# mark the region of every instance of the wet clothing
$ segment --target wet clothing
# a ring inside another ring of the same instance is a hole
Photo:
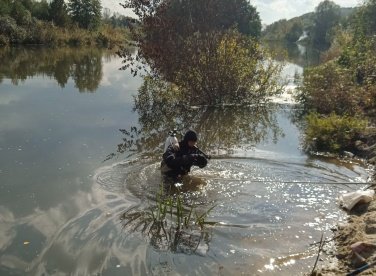
[[[200,152],[196,147],[193,148],[188,146],[188,143],[184,140],[179,143],[179,147],[176,145],[170,145],[166,151],[163,155],[163,159],[161,165],[161,172],[166,175],[173,177],[183,176],[189,173],[193,165],[198,166],[201,168],[205,167],[207,163],[207,160]]]

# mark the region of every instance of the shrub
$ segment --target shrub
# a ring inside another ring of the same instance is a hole
[[[364,132],[367,125],[367,120],[361,118],[348,116],[349,115],[340,116],[332,113],[328,116],[323,116],[316,113],[310,113],[307,117],[307,124],[305,142],[306,149],[316,151],[320,151],[339,152],[343,150],[352,150],[355,141],[359,139],[360,133]]]
[[[225,103],[228,104],[236,104],[255,103],[265,99],[269,96],[276,94],[282,90],[282,86],[279,82],[279,74],[281,70],[281,65],[274,62],[261,47],[259,43],[234,31],[235,32],[196,34],[187,38],[185,42],[185,56],[181,56],[181,63],[186,64],[191,66],[183,66],[185,70],[178,71],[175,75],[173,82],[183,91],[187,102],[194,104],[206,104],[213,105]]]
[[[141,62],[155,75],[177,86],[184,96],[184,102],[191,104],[215,105],[220,104],[243,104],[259,102],[282,90],[281,84],[278,80],[281,66],[274,63],[268,54],[257,42],[258,30],[261,26],[259,17],[254,7],[244,0],[228,0],[192,1],[184,2],[176,0],[170,1],[147,1],[127,0],[123,7],[130,8],[139,16],[143,30],[135,28],[132,32],[134,39],[133,43],[138,47],[137,55],[127,51],[120,52],[120,56],[124,57],[125,68],[131,67],[136,73],[140,70],[131,66]]]
[[[9,43],[9,39],[5,36],[1,34],[0,37],[0,45],[8,45]]]
[[[26,31],[23,27],[17,26],[17,24],[15,20],[11,17],[7,16],[3,16],[2,18],[0,15],[0,33],[8,37],[10,43],[22,43],[26,36]]]
[[[310,110],[312,109],[323,114],[329,114],[333,112],[337,114],[346,114],[353,115],[363,111],[360,104],[362,96],[357,91],[357,87],[354,85],[352,71],[339,66],[334,62],[332,61],[316,67],[307,69],[304,72],[304,78],[302,86],[299,88],[298,101],[304,104],[306,109]]]

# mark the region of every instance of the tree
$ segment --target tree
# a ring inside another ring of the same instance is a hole
[[[376,0],[365,0],[364,5],[361,6],[355,17],[355,34],[357,37],[365,35],[366,36],[371,36],[375,34],[376,34]]]
[[[0,16],[6,15],[10,14],[12,8],[11,3],[12,5],[11,0],[1,0],[0,3]]]
[[[257,41],[261,28],[260,19],[255,9],[245,0],[189,0],[185,1],[175,0],[157,0],[153,1],[129,0],[123,6],[127,8],[132,8],[141,21],[141,31],[137,32],[138,28],[133,32],[138,50],[137,61],[141,60],[149,65],[152,74],[176,85],[181,93],[185,94],[185,100],[190,103],[209,104],[244,102],[254,99],[258,100],[269,93],[276,92],[273,88],[275,72],[279,70],[268,62],[264,63],[266,57],[265,53],[259,46]],[[128,60],[125,67],[134,64],[133,56],[128,52],[120,54]],[[140,66],[131,69],[136,73]]]
[[[300,38],[303,33],[303,28],[301,24],[302,23],[295,22],[292,26],[289,32],[285,35],[285,39],[289,42],[295,42]]]
[[[314,25],[311,32],[313,45],[318,48],[325,49],[329,47],[331,43],[332,34],[331,32],[334,26],[337,25],[340,19],[340,7],[332,1],[326,0],[318,5],[315,10],[314,19]]]
[[[18,25],[28,25],[31,21],[32,20],[30,11],[25,8],[21,2],[17,1],[15,1],[14,3],[13,1],[12,9],[10,14],[16,21]]]
[[[47,1],[46,0],[42,0],[39,2],[35,2],[32,8],[31,13],[32,11],[32,16],[36,18],[44,21],[48,21],[50,19],[49,10],[49,5]]]
[[[67,7],[64,0],[53,0],[50,4],[49,11],[50,17],[53,22],[58,26],[65,27],[69,21],[68,10],[67,12]]]
[[[70,0],[68,6],[68,10],[71,16],[73,21],[77,23],[79,27],[87,29],[95,30],[99,27],[101,20],[101,10],[102,8],[100,0]]]

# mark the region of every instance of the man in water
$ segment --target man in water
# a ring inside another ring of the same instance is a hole
[[[163,155],[163,159],[161,165],[161,172],[165,175],[171,177],[175,180],[180,180],[182,176],[187,175],[190,171],[192,166],[197,166],[203,169],[207,164],[207,159],[196,146],[197,140],[197,134],[192,130],[188,130],[184,136],[183,140],[175,144],[169,145],[167,149]]]

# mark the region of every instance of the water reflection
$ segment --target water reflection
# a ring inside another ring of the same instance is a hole
[[[95,92],[97,89],[103,77],[102,66],[102,56],[108,57],[112,53],[96,48],[53,48],[31,47],[26,48],[18,47],[6,47],[0,49],[0,84],[4,78],[9,78],[15,86],[27,79],[42,75],[55,79],[60,87],[64,88],[68,82],[69,78],[73,79],[76,86],[80,92]]]
[[[230,153],[236,148],[240,148],[243,150],[251,149],[257,144],[271,137],[274,143],[283,135],[282,129],[278,125],[275,110],[278,106],[271,104],[248,106],[223,106],[219,107],[201,106],[187,106],[179,103],[178,99],[171,98],[169,102],[164,98],[159,96],[154,89],[144,84],[136,98],[134,110],[139,114],[139,127],[132,127],[129,129],[120,129],[124,136],[122,143],[118,144],[117,149],[117,153],[126,153],[129,157],[135,153],[155,157],[159,156],[162,152],[164,142],[170,130],[177,129],[181,134],[188,129],[193,129],[199,133],[199,145],[202,149],[217,155],[225,155]],[[113,153],[108,156],[109,159],[113,157],[117,154]]]
[[[287,61],[303,67],[318,65],[320,62],[320,51],[311,47],[296,43],[290,43],[279,41],[275,41],[271,42],[267,42],[266,45],[270,49],[277,54],[276,59],[282,61]]]
[[[24,53],[20,47],[9,52],[13,57],[0,57],[7,62],[0,64],[1,76],[20,82],[29,77],[22,73],[21,55],[29,55],[34,65],[24,64],[34,80],[25,81],[22,85],[12,86],[7,79],[1,86],[0,163],[0,275],[218,275],[250,274],[271,275],[296,275],[304,273],[317,255],[317,248],[307,250],[307,243],[316,241],[324,230],[328,233],[332,223],[337,223],[342,216],[340,210],[336,208],[335,197],[347,187],[309,184],[312,182],[342,182],[361,179],[367,175],[363,168],[355,164],[330,163],[327,159],[308,158],[299,151],[299,131],[291,124],[288,110],[282,111],[275,106],[243,107],[186,107],[177,102],[166,104],[166,98],[153,97],[151,93],[142,92],[134,105],[131,96],[123,91],[134,91],[140,83],[117,70],[121,65],[121,60],[105,61],[110,55],[102,55],[104,81],[95,95],[79,95],[71,84],[77,64],[73,63],[69,70],[64,69],[64,51],[57,50],[62,59],[47,56],[50,50],[40,49]],[[186,254],[176,254],[164,249],[157,232],[152,242],[139,233],[123,230],[119,219],[126,210],[144,210],[153,205],[161,180],[158,161],[153,159],[132,159],[98,168],[105,156],[121,138],[125,139],[118,149],[128,154],[139,152],[149,154],[160,153],[168,130],[175,127],[182,129],[192,127],[200,132],[200,148],[230,155],[211,160],[206,168],[193,171],[182,188],[185,208],[194,202],[200,214],[218,203],[210,213],[208,220],[221,223],[210,227],[210,232],[203,236],[198,232],[191,234],[193,242],[201,239],[198,249],[191,255],[189,245],[181,244],[173,251]],[[40,74],[56,79],[56,72],[60,72],[59,83],[65,83],[64,93],[60,93],[56,82],[43,79]],[[79,68],[79,72],[93,74],[96,70],[89,64]],[[20,69],[11,79],[8,66]],[[113,135],[120,128],[124,128],[124,136]],[[66,54],[67,58],[78,55],[76,51]],[[242,150],[252,147],[252,151],[244,155]],[[83,76],[83,84],[92,76]],[[50,65],[56,59],[56,68]],[[94,63],[99,64],[99,54]]]

